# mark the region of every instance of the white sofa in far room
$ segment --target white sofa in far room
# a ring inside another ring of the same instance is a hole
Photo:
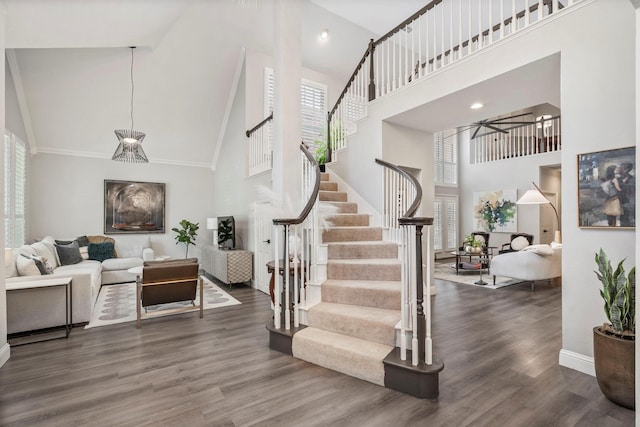
[[[101,261],[84,259],[79,262],[67,265],[60,265],[54,237],[48,236],[39,241],[13,250],[13,263],[7,267],[6,284],[30,281],[45,280],[52,277],[72,277],[72,316],[74,324],[89,322],[102,283],[107,284],[135,281],[135,275],[128,272],[129,268],[143,265],[144,260],[154,260],[154,253],[150,246],[150,239],[146,236],[124,236],[118,239],[102,236],[88,236],[90,242],[110,242],[114,243],[116,257]],[[7,293],[7,333],[23,332],[65,325],[65,297],[62,288],[12,291]],[[52,268],[51,274],[42,274],[34,264],[24,265],[30,261],[27,257],[37,257],[46,259],[48,266]]]
[[[506,253],[495,256],[491,259],[490,267],[490,271],[493,276],[500,276],[523,280],[532,282],[532,290],[534,281],[551,279],[562,275],[562,249],[560,245],[553,248],[548,245],[530,245],[519,251]]]

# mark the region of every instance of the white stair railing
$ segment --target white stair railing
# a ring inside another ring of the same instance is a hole
[[[366,116],[368,101],[387,95],[450,65],[493,44],[544,20],[553,15],[576,4],[582,0],[570,0],[563,5],[557,0],[434,0],[376,41],[372,39],[335,105],[328,113],[329,148],[328,161],[332,159],[331,152],[347,147],[349,135],[354,131],[357,121]]]
[[[253,128],[246,131],[246,135],[249,139],[246,152],[247,175],[252,176],[272,169],[272,127],[273,112],[270,115]]]
[[[301,182],[303,199],[307,200],[306,204],[297,218],[274,219],[274,274],[276,278],[274,282],[274,328],[289,330],[300,326],[300,307],[306,305],[306,284],[315,279],[314,275],[316,270],[317,256],[317,249],[320,237],[318,223],[318,209],[317,205],[320,182],[320,169],[312,155],[303,144],[300,145],[302,175]]]
[[[407,207],[395,221],[397,222],[399,239],[401,264],[401,314],[400,327],[401,331],[400,348],[400,360],[407,360],[407,354],[409,347],[407,340],[409,332],[411,337],[411,365],[416,366],[421,364],[432,365],[433,361],[433,354],[431,332],[431,307],[430,303],[431,287],[431,265],[433,258],[433,249],[430,243],[433,218],[418,217],[414,216],[418,209],[422,196],[422,190],[418,181],[404,169],[376,158],[376,163],[385,167],[385,174],[390,173],[398,176],[388,179],[392,188],[390,192],[391,206],[393,210],[397,210],[396,198],[411,194],[412,198],[406,203]],[[427,241],[426,252],[423,257],[423,241]],[[425,232],[427,237],[422,238]],[[422,269],[425,262],[426,268]]]

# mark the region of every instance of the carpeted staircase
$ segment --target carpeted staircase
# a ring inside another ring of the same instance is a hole
[[[292,350],[294,356],[312,363],[384,386],[384,369],[383,360],[396,345],[396,325],[400,319],[400,288],[401,270],[397,244],[382,241],[382,228],[369,226],[369,215],[357,214],[357,204],[348,202],[346,193],[337,191],[337,183],[329,181],[329,174],[322,174],[319,203],[330,203],[338,207],[338,213],[331,220],[333,226],[323,232],[323,242],[328,244],[327,280],[321,286],[321,302],[309,309],[307,318],[309,326],[293,335]]]

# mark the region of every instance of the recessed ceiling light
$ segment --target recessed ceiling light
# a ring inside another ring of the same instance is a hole
[[[329,30],[327,29],[323,29],[320,34],[320,39],[326,40],[329,36]]]
[[[478,102],[474,103],[469,107],[472,109],[479,109],[483,107],[483,104]]]

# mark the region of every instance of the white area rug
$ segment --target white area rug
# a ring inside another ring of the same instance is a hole
[[[102,286],[89,324],[85,326],[85,329],[126,322],[131,322],[136,321],[135,290],[136,286],[135,282],[122,284],[110,285]],[[205,306],[204,304],[204,310],[239,304],[241,303],[219,287],[206,278],[203,278]],[[163,304],[148,307],[148,312],[163,310],[169,308],[175,308],[193,305],[189,301],[175,303]],[[199,304],[199,291],[198,289],[195,305]],[[193,311],[199,310],[194,307]]]
[[[483,281],[488,283],[485,285],[478,285],[473,282],[479,281],[480,277],[479,271],[460,271],[458,275],[456,275],[455,266],[455,261],[449,262],[439,262],[435,264],[434,275],[435,278],[478,287],[492,289],[496,289],[524,282],[519,279],[513,279],[496,275],[496,283],[494,287],[493,282],[493,275],[490,274],[486,274],[486,270],[483,272],[482,277]]]

